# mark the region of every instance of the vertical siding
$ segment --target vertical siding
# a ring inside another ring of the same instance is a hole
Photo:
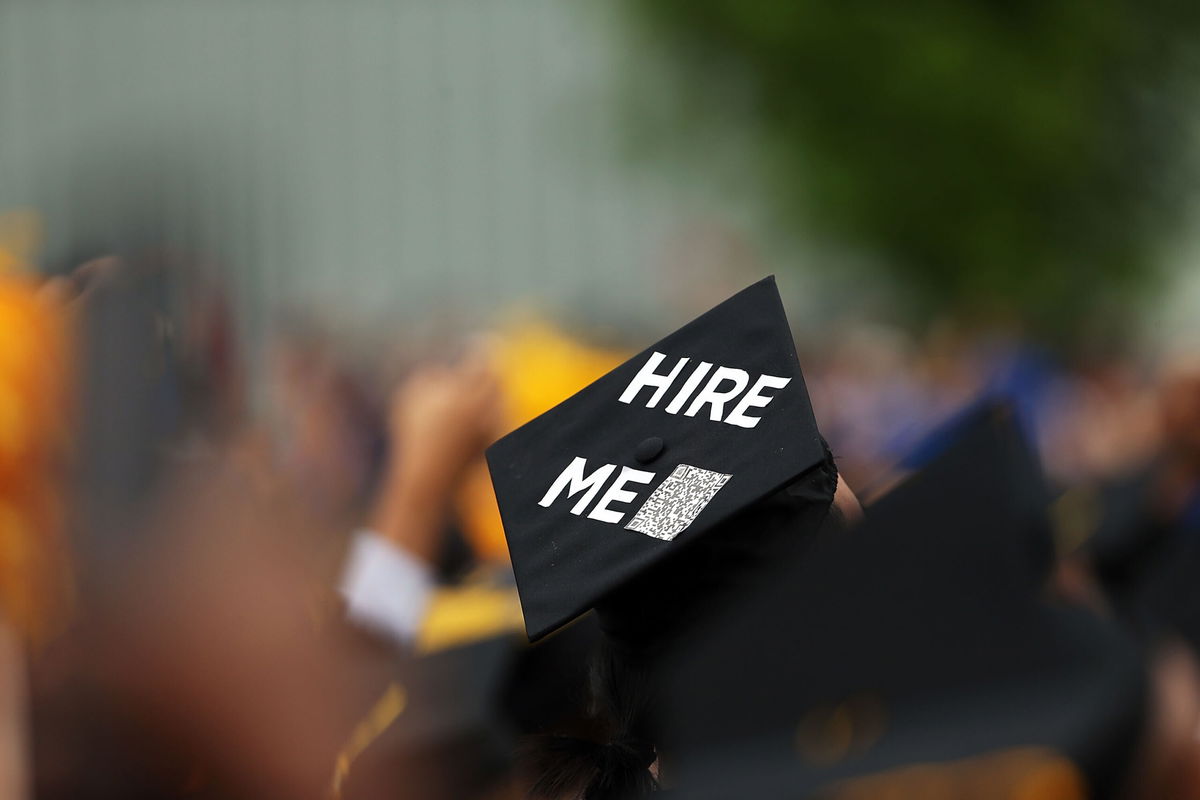
[[[654,239],[666,229],[671,209],[614,159],[614,116],[601,103],[612,55],[579,12],[553,0],[109,0],[0,0],[0,208],[31,204],[45,212],[55,251],[104,241],[149,223],[181,245],[213,252],[230,272],[252,333],[280,306],[317,301],[351,319],[396,314],[416,316],[444,306],[486,310],[532,296],[560,309],[586,308],[598,316],[638,317],[653,308],[655,288],[646,270]]]

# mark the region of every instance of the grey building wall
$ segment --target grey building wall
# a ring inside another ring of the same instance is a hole
[[[261,332],[277,308],[318,302],[347,319],[414,317],[451,307],[484,313],[530,299],[557,310],[583,310],[600,318],[645,318],[654,308],[660,289],[651,272],[657,246],[679,215],[678,199],[619,160],[617,116],[608,77],[618,54],[605,39],[598,11],[545,0],[0,0],[0,209],[33,205],[45,214],[53,258],[116,239],[158,231],[188,250],[207,253],[230,274],[250,333]]]

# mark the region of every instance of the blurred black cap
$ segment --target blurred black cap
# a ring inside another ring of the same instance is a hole
[[[863,527],[819,539],[797,560],[768,576],[711,624],[691,635],[665,662],[660,676],[661,706],[658,742],[683,797],[946,797],[1015,796],[970,791],[961,787],[1050,780],[1060,793],[1015,795],[1073,797],[1087,787],[1099,797],[1118,785],[1140,731],[1146,695],[1146,676],[1137,646],[1116,628],[1080,609],[1052,606],[1038,594],[1029,549],[1037,519],[1037,493],[1008,435],[1002,407],[979,417],[932,464],[871,507]],[[934,793],[929,786],[959,786],[955,793]],[[855,795],[859,780],[871,781]]]
[[[501,699],[518,658],[517,642],[510,635],[490,638],[425,656],[410,656],[397,660],[384,690],[372,699],[338,757],[333,784],[333,796],[353,800],[388,797],[428,798],[478,795],[505,773],[516,732],[501,711]]]
[[[944,512],[967,520],[981,512],[974,506],[974,491],[987,485],[1004,493],[997,501],[1002,501],[1009,518],[1007,531],[996,531],[997,541],[978,540],[978,547],[1002,546],[1023,564],[1028,579],[1039,586],[1049,575],[1056,560],[1056,543],[1048,513],[1054,494],[1046,480],[1040,459],[1019,420],[1013,405],[1004,400],[982,400],[961,413],[944,432],[945,443],[927,465],[909,478],[908,494],[914,496],[936,492],[923,486],[931,482],[943,487],[942,506]],[[878,507],[888,509],[889,502]]]
[[[554,408],[492,445],[488,460],[513,563],[528,634],[533,641],[556,629],[705,533],[790,484],[803,473],[826,460],[827,454],[816,426],[791,334],[773,276],[754,284],[667,337]]]
[[[361,718],[339,757],[334,793],[347,800],[483,796],[510,778],[519,737],[559,727],[574,727],[586,716],[588,666],[600,635],[592,619],[583,619],[535,645],[527,644],[517,631],[489,635],[455,646],[426,653],[385,651],[369,646],[374,666],[386,660],[383,674],[372,673],[372,692],[363,697]]]

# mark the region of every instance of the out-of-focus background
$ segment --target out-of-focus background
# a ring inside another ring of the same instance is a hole
[[[405,378],[482,349],[498,384],[491,438],[538,414],[687,320],[766,274],[777,273],[819,423],[849,484],[867,498],[934,448],[943,426],[982,398],[1013,401],[1057,488],[1098,485],[1147,464],[1169,444],[1200,449],[1200,336],[1199,7],[1160,0],[861,3],[633,0],[610,3],[347,0],[0,0],[0,270],[16,289],[0,319],[0,368],[12,370],[12,391],[0,392],[0,441],[27,474],[33,450],[60,502],[16,492],[4,508],[33,515],[64,538],[52,547],[0,513],[10,568],[37,563],[42,576],[4,601],[33,641],[49,640],[96,594],[110,599],[111,568],[146,528],[179,528],[199,490],[164,512],[157,480],[168,441],[169,461],[228,460],[330,530],[305,540],[322,577],[385,489],[388,461],[422,419],[458,426],[453,414],[403,421]],[[486,473],[474,450],[448,493],[447,539],[431,546],[446,581],[507,557]],[[112,274],[133,279],[131,307],[90,299]]]
[[[1073,4],[872,6],[852,14],[805,5],[786,9],[717,2],[589,4],[576,8],[532,0],[504,4],[277,1],[187,3],[6,0],[0,10],[0,208],[36,214],[32,261],[56,271],[101,255],[158,247],[222,292],[252,401],[263,410],[269,345],[286,323],[302,319],[363,361],[403,342],[460,335],[524,313],[563,324],[572,335],[634,348],[762,274],[777,271],[811,375],[831,369],[828,391],[856,394],[855,383],[885,381],[900,413],[929,407],[913,383],[966,381],[961,350],[990,337],[1049,345],[1053,368],[1084,369],[1106,391],[1196,334],[1200,281],[1195,275],[1195,13],[1169,4],[1078,9]],[[871,408],[870,419],[890,425],[894,412]]]

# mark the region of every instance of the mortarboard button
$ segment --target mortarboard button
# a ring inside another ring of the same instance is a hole
[[[638,462],[642,464],[648,464],[659,456],[663,451],[665,446],[662,438],[654,436],[641,441],[635,450],[635,457]]]

